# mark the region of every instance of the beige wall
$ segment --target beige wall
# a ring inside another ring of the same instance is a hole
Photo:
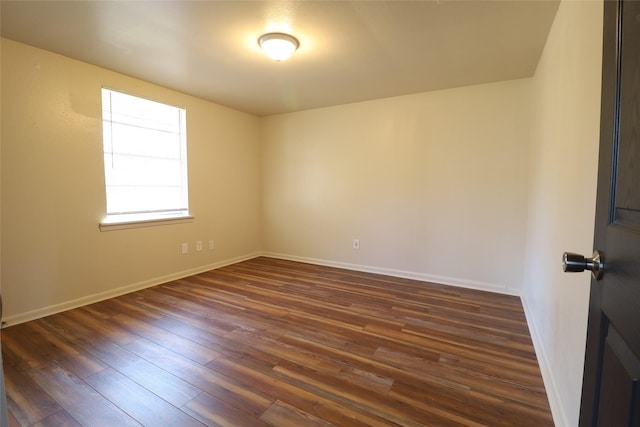
[[[116,73],[2,38],[2,134],[2,295],[5,302],[5,320],[12,323],[132,289],[256,254],[261,250],[259,185],[260,173],[259,119]],[[190,207],[195,219],[192,223],[102,232],[97,227],[105,212],[101,124],[101,85],[187,108]],[[181,242],[189,242],[192,252],[186,255],[180,253]],[[195,240],[204,240],[205,251],[194,252]],[[215,239],[215,250],[207,251],[208,239]]]
[[[531,177],[523,299],[557,426],[577,426],[578,422],[587,318],[590,276],[586,274],[575,275],[563,274],[560,265],[561,255],[565,250],[591,255],[595,208],[599,125],[602,35],[602,1],[563,1],[560,6],[533,81],[533,95]]]
[[[263,207],[263,248],[268,254],[289,258],[511,293],[518,293],[522,278],[526,221],[530,80],[525,79],[407,96],[281,115],[264,118],[262,126],[263,162],[262,185]],[[352,250],[352,241],[360,239],[360,250]]]

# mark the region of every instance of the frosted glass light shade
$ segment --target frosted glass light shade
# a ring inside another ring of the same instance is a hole
[[[258,39],[259,44],[267,56],[277,61],[282,61],[288,59],[295,51],[298,47],[299,43],[297,39],[289,35],[282,33],[270,33],[262,36]]]

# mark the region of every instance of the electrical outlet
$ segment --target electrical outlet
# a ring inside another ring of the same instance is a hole
[[[182,243],[181,246],[181,252],[183,255],[188,253],[189,249],[189,247],[188,243]]]
[[[214,240],[209,240],[208,243],[208,248],[209,250],[213,250],[215,249]]]
[[[198,240],[197,242],[196,240],[196,251],[202,251],[203,248],[202,241]]]
[[[352,248],[355,249],[360,249],[360,244],[359,239],[353,239]]]

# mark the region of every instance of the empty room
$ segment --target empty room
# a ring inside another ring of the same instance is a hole
[[[625,135],[631,102],[620,94],[639,92],[623,70],[638,66],[637,23],[615,25],[637,12],[618,2],[588,1],[19,1],[1,1],[0,278],[2,306],[3,426],[558,426],[625,425],[616,414],[626,411],[628,425],[639,425],[640,406],[624,398],[636,372],[634,326],[626,327],[607,301],[634,301],[621,279],[638,273],[618,274],[602,261],[615,251],[603,246],[604,258],[591,253],[607,229],[598,226],[603,203],[603,134]],[[624,190],[626,175],[619,174],[620,220],[612,232],[632,227],[635,192]],[[604,120],[609,93],[619,104],[617,119]],[[616,295],[597,292],[611,279]],[[626,63],[610,49],[625,51]],[[617,396],[614,406],[600,396]]]

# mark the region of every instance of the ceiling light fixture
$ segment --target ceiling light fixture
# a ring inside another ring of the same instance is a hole
[[[299,46],[299,42],[295,37],[282,33],[269,33],[261,36],[257,41],[266,54],[268,56],[276,61],[282,61],[289,58]]]

